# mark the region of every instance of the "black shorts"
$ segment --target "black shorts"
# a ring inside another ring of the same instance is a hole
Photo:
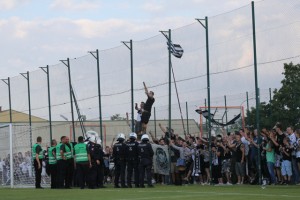
[[[210,168],[209,163],[210,162],[204,162],[204,168]]]
[[[151,113],[149,112],[143,112],[141,118],[141,123],[146,124],[148,124],[149,120],[151,116]]]

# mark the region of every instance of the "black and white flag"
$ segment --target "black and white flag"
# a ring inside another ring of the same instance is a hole
[[[175,57],[180,58],[182,57],[184,51],[180,45],[178,44],[174,44],[171,42],[170,46],[168,41],[167,43],[169,49],[170,47],[170,51]]]

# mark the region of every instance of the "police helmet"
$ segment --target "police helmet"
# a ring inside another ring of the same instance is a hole
[[[117,137],[117,141],[124,141],[125,140],[125,136],[124,133],[119,133]]]
[[[86,139],[86,140],[90,140],[88,138],[92,137],[90,136],[95,136],[95,138],[99,137],[98,133],[96,131],[90,130],[88,131],[87,131],[85,135]]]
[[[96,139],[96,143],[100,145],[102,145],[102,141],[100,137],[97,137]]]
[[[129,138],[137,139],[135,138],[137,138],[137,134],[133,132],[129,134]]]
[[[144,141],[149,141],[149,136],[147,134],[143,134],[145,135],[142,135],[141,140]]]
[[[90,135],[88,138],[88,142],[89,141],[93,143],[96,143],[96,137],[94,135]]]

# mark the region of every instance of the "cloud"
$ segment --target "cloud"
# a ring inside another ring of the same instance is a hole
[[[58,0],[54,0],[52,4],[51,3],[50,8],[56,10],[73,11],[79,11],[88,10],[97,9],[101,6],[100,5],[99,1],[93,0]]]
[[[24,5],[25,4],[30,2],[30,0],[0,0],[0,10],[11,10]]]
[[[163,10],[164,8],[164,6],[163,5],[159,5],[157,2],[154,2],[150,3],[146,3],[142,6],[143,10],[151,12],[158,12]]]

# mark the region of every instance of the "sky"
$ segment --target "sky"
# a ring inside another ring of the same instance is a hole
[[[72,83],[76,91],[82,113],[87,115],[87,119],[98,119],[98,100],[92,97],[98,96],[95,72],[94,57],[84,57],[92,50],[99,49],[101,60],[101,86],[103,98],[103,117],[107,119],[114,114],[119,113],[123,116],[130,111],[130,93],[125,91],[130,90],[129,67],[129,52],[120,42],[132,39],[134,43],[134,86],[137,90],[135,94],[135,103],[146,99],[141,89],[143,80],[155,91],[157,109],[159,118],[167,118],[168,98],[168,89],[165,83],[168,79],[167,65],[168,61],[165,39],[158,31],[172,29],[173,42],[180,43],[185,51],[182,59],[172,58],[181,102],[189,101],[189,109],[192,110],[203,104],[207,96],[205,75],[206,71],[205,31],[194,19],[209,16],[209,31],[210,53],[212,105],[224,105],[224,95],[228,95],[228,105],[245,105],[245,93],[249,90],[251,101],[253,107],[254,85],[252,30],[250,0],[108,0],[0,0],[0,78],[13,77],[12,105],[15,110],[27,112],[27,88],[23,78],[18,74],[28,71],[33,72],[31,76],[32,101],[33,115],[47,119],[47,88],[44,74],[38,67],[52,66],[51,84],[52,105],[53,116],[57,121],[63,115],[70,119],[70,111],[66,70],[58,60],[71,58],[73,78]],[[261,90],[261,101],[269,101],[268,89],[280,88],[284,62],[299,62],[300,26],[300,3],[296,0],[283,1],[279,0],[260,0],[255,2],[256,7],[258,70],[258,79]],[[7,109],[7,89],[5,83],[0,83],[1,100],[0,105]],[[172,87],[172,104],[176,118],[179,118],[175,89]],[[159,88],[154,86],[162,84]],[[124,73],[128,73],[125,79]]]
[[[0,0],[0,52],[3,57],[0,62],[0,77],[3,78],[15,76],[23,72],[35,70],[39,67],[58,63],[58,60],[67,57],[77,57],[83,55],[88,51],[95,48],[102,49],[106,49],[120,45],[120,41],[129,39],[140,40],[151,37],[158,34],[158,31],[162,29],[177,28],[194,22],[194,18],[206,16],[213,16],[249,4],[250,0],[216,0],[212,1],[204,0],[189,0],[185,1],[175,0],[149,0],[145,1],[141,0],[110,0],[108,1],[100,0],[11,0]]]

